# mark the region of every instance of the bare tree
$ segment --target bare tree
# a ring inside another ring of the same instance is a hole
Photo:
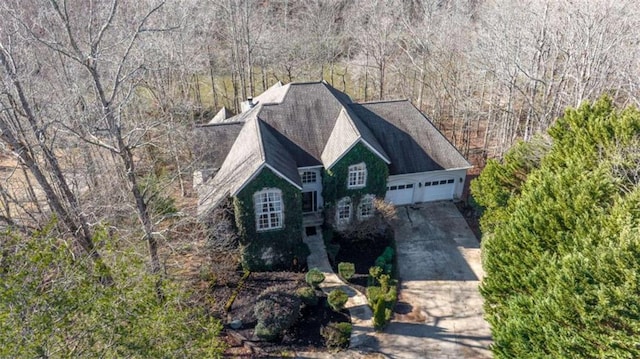
[[[180,24],[166,24],[159,15],[163,11],[164,1],[158,1],[142,6],[113,0],[108,3],[75,3],[50,0],[46,5],[38,8],[39,17],[36,24],[29,15],[31,3],[5,3],[4,11],[16,25],[16,30],[30,46],[24,48],[24,60],[41,58],[40,74],[28,74],[35,86],[45,79],[50,80],[57,93],[34,93],[27,97],[19,80],[12,81],[19,101],[10,101],[11,112],[5,112],[5,125],[10,123],[9,115],[22,114],[31,130],[32,145],[28,148],[21,137],[9,137],[12,132],[3,130],[3,140],[12,146],[40,184],[52,206],[73,232],[82,231],[85,245],[92,252],[89,228],[75,196],[68,187],[68,183],[52,149],[44,145],[50,133],[62,133],[80,140],[96,153],[107,151],[107,170],[116,170],[133,201],[149,252],[152,273],[161,274],[155,226],[149,207],[150,196],[140,182],[137,161],[144,157],[135,150],[151,145],[148,134],[159,125],[159,121],[134,108],[144,101],[140,96],[141,84],[148,71],[142,45],[146,37],[175,28]],[[58,188],[52,188],[34,164],[33,156],[29,151],[36,144],[47,164],[53,171]],[[7,75],[15,77],[14,63],[5,51],[1,60]],[[32,110],[33,106],[47,108],[44,127]],[[68,206],[58,205],[55,194],[62,195]],[[25,122],[15,120],[15,129],[22,129]],[[108,181],[118,183],[119,176]],[[76,217],[81,219],[76,223],[69,220]]]

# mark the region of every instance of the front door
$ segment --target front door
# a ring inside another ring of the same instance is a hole
[[[303,213],[309,213],[316,212],[317,210],[317,191],[310,191],[308,192],[303,192],[302,195],[302,209]]]

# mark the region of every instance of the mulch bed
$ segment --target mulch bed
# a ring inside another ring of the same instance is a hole
[[[369,268],[375,265],[375,261],[383,252],[387,246],[393,246],[392,240],[390,235],[381,235],[370,239],[353,241],[343,237],[336,233],[332,240],[332,245],[339,245],[339,249],[334,259],[331,264],[336,274],[338,271],[338,263],[343,262],[349,262],[354,263],[356,274],[348,282],[363,293],[365,293],[368,279]]]
[[[319,305],[312,307],[302,307],[299,321],[286,332],[281,341],[276,343],[265,342],[254,336],[254,328],[257,322],[253,313],[256,298],[266,289],[275,286],[281,286],[291,291],[307,285],[302,272],[271,272],[251,273],[244,281],[229,311],[225,312],[225,306],[239,286],[243,272],[236,267],[226,264],[227,270],[212,264],[213,272],[217,274],[215,281],[202,281],[200,286],[207,296],[212,310],[224,323],[228,323],[235,319],[242,320],[243,326],[235,331],[226,324],[222,335],[228,346],[225,356],[243,358],[268,357],[278,357],[299,351],[326,351],[324,340],[320,333],[321,328],[331,322],[350,322],[348,311],[337,313],[331,310],[326,303],[326,296],[320,292]],[[376,258],[381,255],[386,247],[392,245],[391,236],[381,236],[367,240],[351,241],[336,234],[332,240],[334,246],[341,246],[331,262],[337,274],[337,264],[341,262],[350,262],[355,264],[356,275],[350,280],[350,284],[364,293],[367,285],[369,268],[374,265]],[[216,263],[223,258],[217,258]]]
[[[223,321],[228,322],[235,319],[240,319],[243,324],[239,330],[233,330],[227,324],[222,334],[229,347],[226,353],[227,356],[253,358],[274,356],[279,357],[286,353],[297,351],[326,351],[324,340],[320,333],[321,328],[331,322],[349,322],[350,318],[347,310],[340,313],[335,312],[328,307],[325,296],[320,292],[319,302],[317,306],[310,307],[302,306],[301,315],[297,323],[287,331],[280,342],[274,343],[263,341],[254,336],[254,328],[257,322],[253,313],[253,307],[259,294],[266,289],[275,286],[281,286],[295,292],[297,288],[308,285],[304,281],[304,273],[288,272],[263,272],[261,273],[251,273],[246,279],[229,312],[224,314]],[[233,289],[229,291],[229,285],[211,287],[211,293],[215,300],[226,302],[231,295]],[[241,280],[242,272],[238,272],[237,279]]]

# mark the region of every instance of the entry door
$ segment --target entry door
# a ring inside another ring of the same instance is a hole
[[[307,192],[303,192],[302,195],[302,207],[303,213],[309,213],[316,212],[317,210],[317,191],[309,191]]]

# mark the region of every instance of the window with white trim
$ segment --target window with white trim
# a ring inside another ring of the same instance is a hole
[[[352,203],[350,197],[346,197],[338,201],[336,208],[336,219],[337,223],[346,223],[350,222],[351,218]]]
[[[352,165],[348,167],[348,180],[347,187],[351,189],[352,188],[363,188],[366,184],[366,178],[367,174],[366,165],[364,162],[358,164]]]
[[[256,227],[257,231],[260,231],[283,228],[284,217],[281,190],[277,189],[265,189],[255,193],[254,198],[256,222]]]
[[[364,219],[372,217],[374,213],[374,195],[368,194],[363,197],[360,201],[358,208],[358,215],[360,219]]]
[[[302,174],[301,179],[303,184],[310,183],[316,183],[317,181],[317,173],[314,171],[304,171]]]

